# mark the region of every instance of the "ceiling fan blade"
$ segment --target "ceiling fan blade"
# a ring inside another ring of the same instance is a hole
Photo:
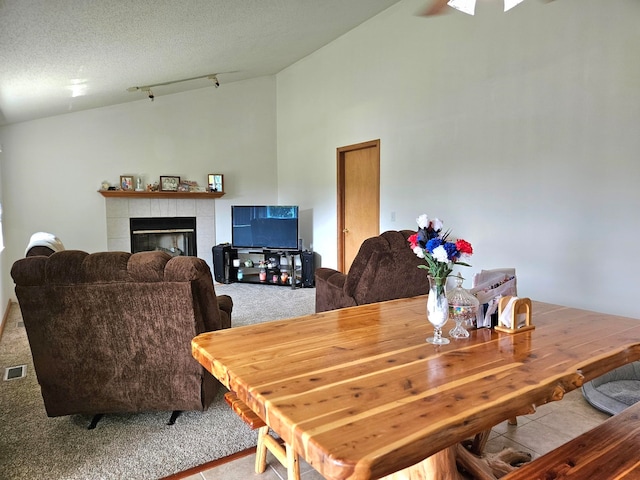
[[[429,16],[436,15],[444,13],[446,8],[448,5],[449,0],[432,0],[426,7],[417,14],[419,16]],[[549,3],[555,0],[541,0],[545,3]]]
[[[432,0],[428,6],[423,10],[418,13],[419,16],[430,16],[439,14],[444,13],[447,6],[449,0]]]

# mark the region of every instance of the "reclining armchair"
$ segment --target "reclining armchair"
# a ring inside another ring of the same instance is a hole
[[[121,412],[172,411],[171,424],[181,411],[206,410],[220,385],[191,355],[191,339],[200,333],[231,327],[232,299],[226,295],[216,297],[210,269],[204,260],[194,257],[174,257],[158,251],[136,253],[114,252],[88,253],[76,250],[62,250],[47,256],[30,256],[14,262],[11,272],[47,414],[51,417],[75,414],[95,415],[92,427],[102,414]]]
[[[420,295],[429,293],[429,284],[426,271],[417,267],[425,262],[417,257],[410,247],[407,239],[415,231],[403,230],[401,231],[387,231],[378,236],[367,239],[363,242],[347,274],[328,268],[318,268],[315,272],[316,294],[316,312],[328,311],[346,307]]]

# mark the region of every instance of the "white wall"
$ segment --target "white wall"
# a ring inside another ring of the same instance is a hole
[[[640,2],[633,0],[564,0],[551,3],[529,0],[505,14],[498,2],[479,2],[475,18],[457,12],[427,19],[413,15],[425,4],[424,0],[405,0],[277,75],[279,199],[282,203],[295,202],[312,211],[313,243],[325,266],[336,266],[336,147],[381,138],[381,230],[415,228],[415,218],[422,213],[440,217],[455,235],[469,240],[475,248],[471,269],[461,269],[466,276],[482,268],[517,267],[520,296],[640,318],[634,296],[640,291],[640,266],[635,248],[640,231],[640,196],[638,192],[640,137],[637,132],[640,118],[640,33]],[[299,181],[301,160],[307,181]]]
[[[56,233],[68,249],[82,249],[90,252],[107,250],[105,199],[97,192],[103,179],[117,184],[121,174],[144,174],[148,181],[157,181],[160,175],[176,175],[205,184],[209,173],[224,173],[226,195],[216,201],[216,243],[230,241],[230,205],[234,203],[271,203],[277,200],[275,77],[264,77],[252,80],[223,85],[218,89],[206,88],[186,93],[156,97],[154,103],[147,100],[75,113],[7,126],[0,129],[0,143],[2,147],[2,191],[4,199],[5,244],[2,294],[8,299],[14,287],[8,271],[15,260],[22,257],[31,234],[37,231]]]
[[[3,239],[2,245],[0,245],[0,272],[2,272],[0,275],[0,331],[2,331],[4,316],[7,312],[8,303],[11,298],[8,289],[2,288],[3,284],[3,280],[2,280],[4,272],[9,270],[11,264],[7,262],[7,257],[4,247],[4,232],[6,229],[3,221],[0,225],[0,235],[2,235]],[[3,164],[2,143],[0,136],[0,206],[4,204],[4,196],[2,186],[2,166]],[[2,213],[0,210],[0,220],[2,220]]]

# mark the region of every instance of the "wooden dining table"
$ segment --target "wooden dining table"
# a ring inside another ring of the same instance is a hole
[[[532,330],[507,334],[484,328],[471,331],[468,339],[452,339],[448,345],[435,346],[424,340],[434,331],[426,318],[426,295],[360,306],[201,334],[192,340],[192,355],[268,425],[327,480],[394,478],[459,478],[454,461],[458,443],[507,419],[534,412],[537,406],[562,399],[564,394],[617,367],[640,359],[640,320],[532,301]]]

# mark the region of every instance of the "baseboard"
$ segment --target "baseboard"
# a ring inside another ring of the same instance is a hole
[[[163,478],[162,480],[179,480],[187,478],[202,472],[247,456],[256,453],[256,447],[251,447],[236,453],[204,464]]]
[[[2,322],[0,325],[0,338],[1,340],[4,330],[4,328],[8,319],[8,318],[12,304],[11,298],[10,300],[9,298],[8,303],[3,315]]]

